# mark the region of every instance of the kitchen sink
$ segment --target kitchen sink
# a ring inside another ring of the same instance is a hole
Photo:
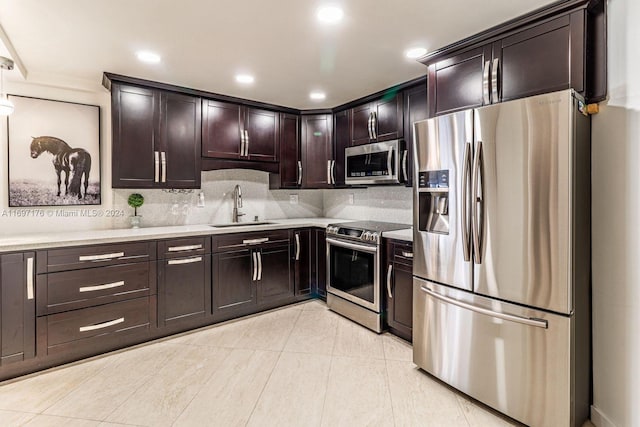
[[[229,223],[221,224],[209,225],[212,227],[217,228],[236,227],[240,227],[255,226],[264,225],[275,224],[274,222],[264,221],[260,221],[256,222],[236,223]]]

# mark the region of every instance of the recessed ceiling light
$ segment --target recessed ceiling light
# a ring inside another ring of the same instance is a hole
[[[250,84],[254,82],[254,78],[252,75],[244,74],[237,74],[235,78],[237,82],[244,84]]]
[[[328,24],[334,24],[338,22],[343,18],[344,14],[343,10],[339,6],[333,5],[328,5],[320,7],[317,11],[317,17],[320,22]]]
[[[323,92],[317,91],[315,91],[310,93],[310,99],[315,100],[323,100],[326,98],[326,94]]]
[[[135,54],[140,61],[148,63],[159,63],[161,59],[160,55],[156,53],[149,51],[139,51]]]
[[[407,58],[414,59],[418,58],[426,54],[427,53],[427,49],[423,47],[415,47],[409,49],[405,51],[405,55]]]

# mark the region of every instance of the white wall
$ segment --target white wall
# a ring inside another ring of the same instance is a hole
[[[640,426],[640,146],[640,3],[636,0],[610,0],[608,30],[609,101],[592,120],[592,188],[593,306],[593,352],[594,402],[592,408],[592,421],[599,427]]]

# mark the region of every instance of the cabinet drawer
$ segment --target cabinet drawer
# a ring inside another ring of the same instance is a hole
[[[144,261],[155,259],[156,250],[156,246],[155,242],[137,242],[133,243],[123,243],[69,248],[44,251],[39,251],[37,264],[39,273],[63,271],[135,262]]]
[[[39,316],[50,314],[144,296],[155,293],[155,270],[152,263],[143,262],[138,263],[118,265],[40,275],[37,278],[37,312]]]
[[[285,241],[289,240],[289,230],[273,230],[275,231],[265,232],[239,233],[232,234],[218,235],[213,236],[213,252],[224,250],[257,246],[269,246],[273,244],[280,244]]]
[[[46,323],[47,354],[52,354],[69,348],[69,344],[75,346],[89,346],[92,338],[99,337],[103,339],[114,336],[136,333],[141,333],[150,329],[150,302],[149,297],[135,299],[61,313],[47,316]]]
[[[413,261],[413,250],[411,245],[397,244],[397,242],[394,246],[394,252],[393,254],[394,258],[394,262],[401,263],[412,267]]]
[[[166,259],[189,256],[206,254],[211,252],[211,240],[209,236],[204,237],[198,237],[179,239],[174,239],[166,241],[162,241],[158,243],[158,259]]]

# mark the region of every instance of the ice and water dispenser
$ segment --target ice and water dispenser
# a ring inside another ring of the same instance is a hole
[[[419,172],[419,222],[418,226],[420,231],[442,234],[449,234],[449,170],[439,170],[433,171]]]

